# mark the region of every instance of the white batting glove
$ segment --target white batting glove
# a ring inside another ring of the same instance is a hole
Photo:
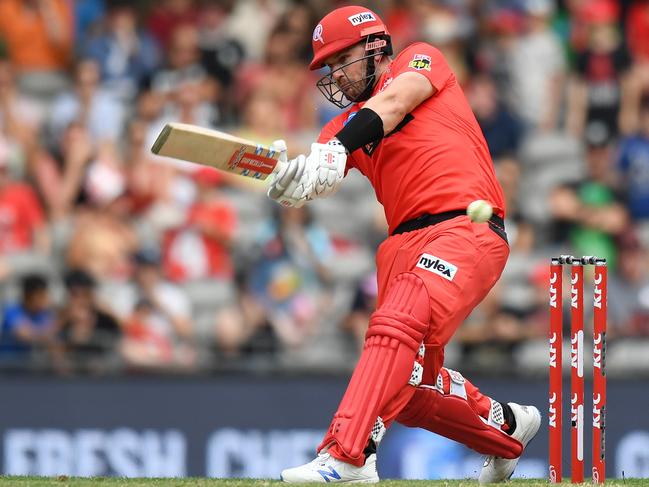
[[[287,162],[277,175],[268,190],[268,196],[285,206],[300,207],[308,201],[316,197],[324,197],[334,192],[343,178],[346,161],[346,150],[338,140],[334,139],[326,144],[313,143],[311,147],[311,152],[308,157],[301,155]]]
[[[311,153],[306,160],[310,160],[315,173],[314,188],[315,197],[322,198],[334,193],[337,189],[344,176],[347,157],[347,153],[345,148],[335,137],[326,144],[313,143],[311,147]]]
[[[300,185],[300,180],[304,179],[305,156],[301,156],[290,161],[287,160],[287,146],[285,140],[276,140],[271,144],[271,148],[276,151],[280,152],[279,163],[279,171],[275,174],[267,192],[267,195],[284,206],[295,207],[300,207],[307,201],[302,197],[304,193],[304,186]]]

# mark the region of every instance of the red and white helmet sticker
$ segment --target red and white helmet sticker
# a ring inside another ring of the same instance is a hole
[[[315,28],[313,32],[312,40],[315,42],[319,41],[323,43],[324,45],[323,33],[323,29],[322,24],[318,24]]]

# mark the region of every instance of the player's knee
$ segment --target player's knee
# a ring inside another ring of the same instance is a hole
[[[396,276],[387,292],[385,300],[377,310],[371,315],[367,334],[367,338],[378,335],[394,338],[414,349],[418,349],[428,329],[430,316],[430,300],[424,283],[420,277],[413,273],[407,272]]]

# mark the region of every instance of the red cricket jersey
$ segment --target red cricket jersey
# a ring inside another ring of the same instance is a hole
[[[373,94],[383,91],[400,73],[411,71],[422,73],[438,91],[414,109],[398,127],[372,147],[366,147],[356,150],[348,157],[346,170],[355,167],[369,179],[375,190],[378,201],[383,205],[390,233],[401,223],[426,213],[433,214],[452,210],[465,209],[473,200],[482,199],[491,202],[495,214],[504,216],[505,208],[504,199],[483,134],[455,77],[440,51],[427,43],[415,43],[403,50],[390,64],[387,71],[380,77]],[[323,143],[331,139],[364,104],[360,102],[324,125],[318,140]]]

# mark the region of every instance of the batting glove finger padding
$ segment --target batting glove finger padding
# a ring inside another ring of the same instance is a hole
[[[287,145],[285,141],[281,139],[279,139],[272,142],[270,148],[272,150],[280,153],[278,160],[277,172],[272,175],[272,180],[267,192],[268,196],[272,199],[276,199],[280,197],[283,191],[284,187],[280,185],[278,187],[278,181],[284,181],[288,180],[286,175],[289,168],[287,156]]]
[[[270,148],[272,150],[280,153],[279,162],[281,163],[285,163],[288,161],[287,156],[287,144],[283,139],[279,139],[272,142]]]
[[[268,191],[268,196],[277,201],[284,206],[295,207],[301,207],[308,199],[312,191],[312,187],[311,178],[307,170],[306,158],[303,154],[291,160],[286,163],[286,168],[282,169]]]

